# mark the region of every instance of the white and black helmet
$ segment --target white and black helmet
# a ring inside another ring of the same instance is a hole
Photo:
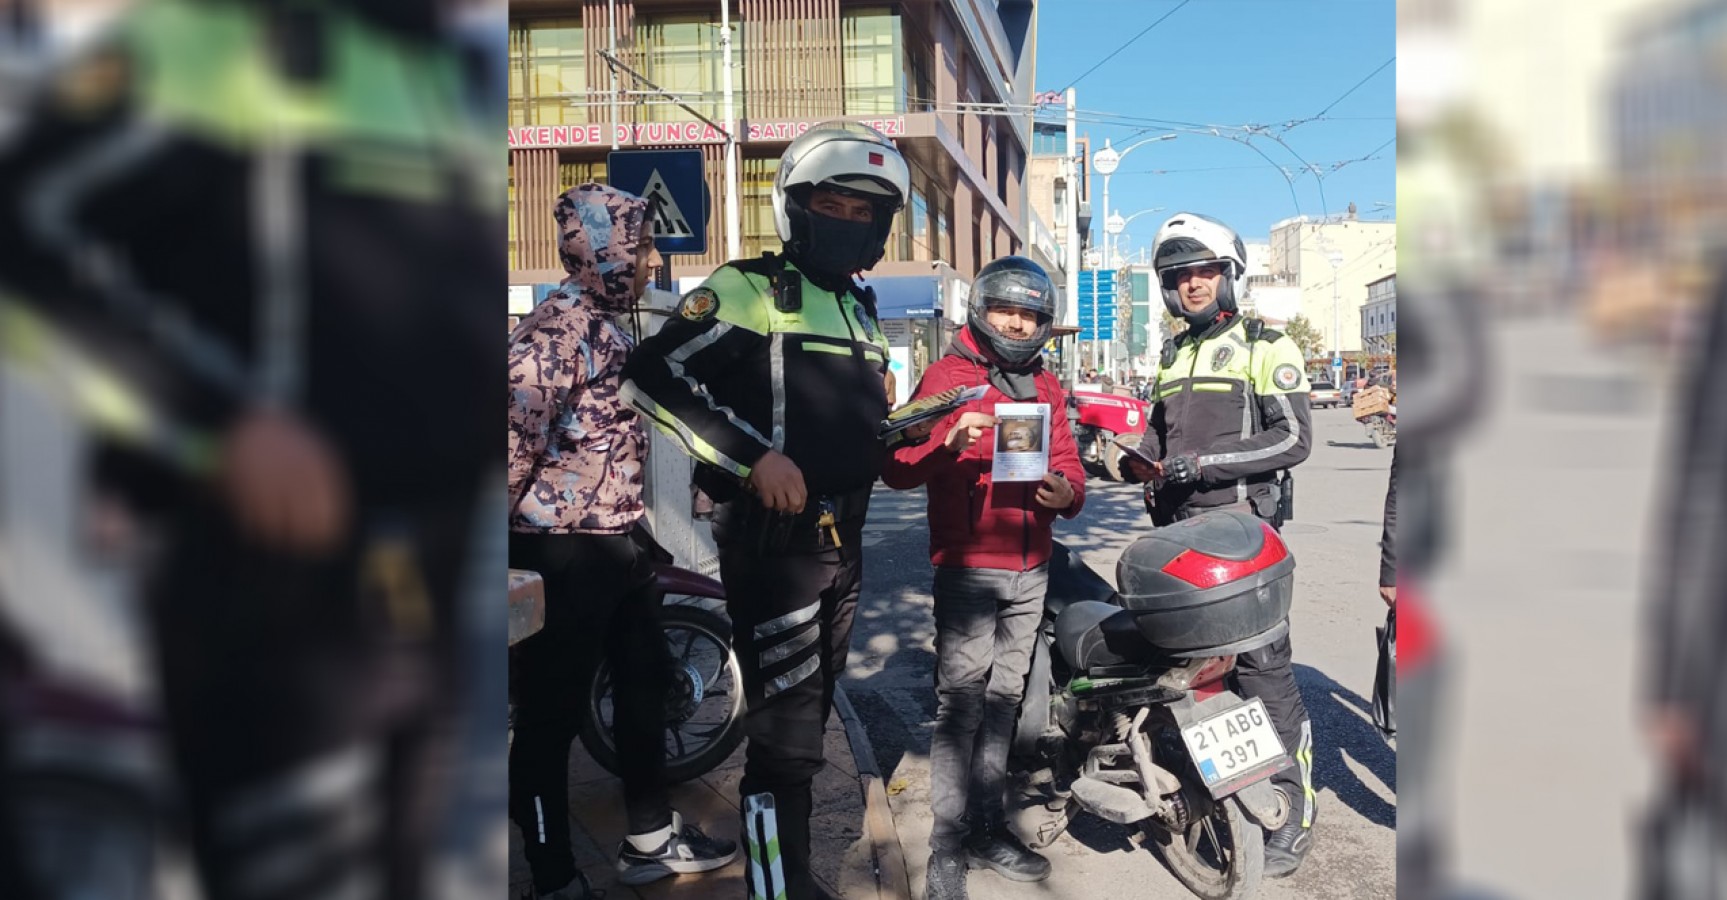
[[[998,359],[1012,367],[1023,366],[1036,358],[1049,339],[1057,309],[1055,288],[1046,271],[1032,260],[1019,256],[1007,256],[988,263],[980,270],[973,284],[968,311],[968,325],[972,332]],[[1008,338],[989,325],[986,314],[991,306],[1029,309],[1037,315],[1038,327],[1031,337],[1024,339]]]
[[[1177,280],[1180,270],[1196,266],[1221,264],[1225,271],[1216,299],[1216,309],[1210,310],[1203,318],[1209,318],[1219,312],[1234,312],[1237,308],[1235,285],[1246,273],[1246,252],[1244,243],[1235,231],[1219,221],[1199,214],[1179,213],[1165,222],[1156,235],[1152,255],[1154,269],[1157,273],[1164,302],[1172,316],[1194,319],[1196,315],[1184,311],[1177,288]]]
[[[908,163],[887,137],[871,127],[855,122],[836,121],[818,124],[791,142],[782,156],[771,194],[777,234],[792,256],[803,255],[811,238],[807,207],[810,192],[818,188],[870,201],[875,207],[875,245],[872,257],[860,268],[869,268],[882,257],[894,215],[903,207],[909,194],[910,178]]]

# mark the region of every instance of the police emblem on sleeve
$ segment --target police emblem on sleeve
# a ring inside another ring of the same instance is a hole
[[[1301,373],[1298,368],[1290,364],[1284,364],[1277,367],[1273,372],[1272,379],[1276,387],[1284,391],[1292,390],[1300,383]]]
[[[679,316],[691,321],[705,321],[716,314],[720,304],[717,294],[709,288],[699,287],[682,297],[678,309]]]
[[[1217,348],[1212,358],[1211,365],[1211,371],[1216,372],[1220,371],[1226,366],[1233,356],[1233,347],[1225,345]]]

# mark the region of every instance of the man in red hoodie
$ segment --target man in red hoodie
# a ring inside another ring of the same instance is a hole
[[[1054,286],[1042,268],[1024,257],[1006,257],[986,265],[975,280],[968,323],[919,383],[914,400],[955,387],[989,386],[988,392],[923,432],[941,437],[896,448],[882,473],[883,482],[898,490],[927,485],[937,633],[939,710],[931,754],[934,823],[926,892],[927,900],[964,900],[967,862],[1017,881],[1039,881],[1049,876],[1049,862],[1019,841],[1005,825],[1006,764],[1046,593],[1054,517],[1076,517],[1082,507],[1084,472],[1065,418],[1065,397],[1055,376],[1042,368],[1040,353],[1049,336],[1055,309]],[[1047,403],[1050,417],[1049,470],[1039,482],[992,484],[993,441],[978,439],[994,424],[997,403]]]

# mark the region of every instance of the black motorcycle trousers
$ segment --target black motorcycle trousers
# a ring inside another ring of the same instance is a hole
[[[863,573],[862,542],[863,508],[838,521],[839,547],[814,539],[813,525],[800,518],[788,541],[783,520],[777,525],[747,497],[720,506],[713,527],[733,631],[733,648],[743,673],[747,710],[745,714],[746,762],[739,795],[771,793],[775,802],[779,847],[788,900],[811,900],[818,896],[810,865],[810,823],[813,779],[824,765],[824,735],[836,685],[844,670]]]
[[[552,534],[513,533],[510,537],[509,566],[539,572],[544,580],[546,607],[544,628],[512,648],[510,664],[515,708],[514,738],[510,754],[510,815],[522,831],[525,852],[537,887],[543,894],[564,886],[576,875],[569,825],[569,754],[586,716],[594,676],[602,659],[609,661],[613,694],[613,726],[630,834],[649,833],[671,824],[670,796],[664,783],[666,698],[671,684],[671,657],[659,617],[661,597],[654,587],[651,557],[628,535]]]
[[[225,511],[201,505],[175,519],[169,553],[149,592],[163,699],[204,895],[212,900],[297,900],[352,891],[390,897],[428,896],[427,859],[437,840],[463,686],[456,678],[456,599],[472,557],[472,504],[434,499],[420,507],[367,505],[348,543],[324,557],[278,553],[248,540]]]

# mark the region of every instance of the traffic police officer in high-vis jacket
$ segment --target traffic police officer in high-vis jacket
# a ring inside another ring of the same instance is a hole
[[[777,819],[779,859],[789,900],[823,897],[809,870],[811,781],[823,764],[823,734],[838,677],[843,672],[862,575],[862,528],[871,490],[886,457],[877,429],[890,407],[884,387],[888,347],[877,321],[873,294],[853,279],[882,259],[893,217],[909,195],[909,166],[891,142],[877,131],[855,123],[825,123],[792,141],[782,158],[773,189],[774,218],[784,252],[725,264],[686,296],[663,329],[640,344],[624,370],[626,397],[659,429],[676,439],[698,463],[696,482],[717,504],[714,527],[738,660],[745,674],[747,747],[742,796],[771,794]]]
[[[1293,482],[1287,470],[1308,458],[1312,437],[1304,356],[1295,341],[1238,312],[1235,288],[1245,272],[1245,247],[1238,235],[1221,221],[1183,212],[1165,222],[1154,241],[1153,261],[1166,307],[1189,327],[1164,345],[1151,395],[1150,421],[1141,448],[1149,458],[1161,461],[1154,467],[1126,456],[1124,473],[1131,482],[1150,482],[1145,498],[1155,523],[1166,524],[1212,509],[1231,507],[1250,511],[1279,528],[1292,512]],[[1287,823],[1267,838],[1266,875],[1279,878],[1293,873],[1311,848],[1315,803],[1312,781],[1312,739],[1310,722],[1291,668],[1289,637],[1239,656],[1237,674],[1243,692],[1264,702],[1295,765],[1273,781],[1292,806]]]

